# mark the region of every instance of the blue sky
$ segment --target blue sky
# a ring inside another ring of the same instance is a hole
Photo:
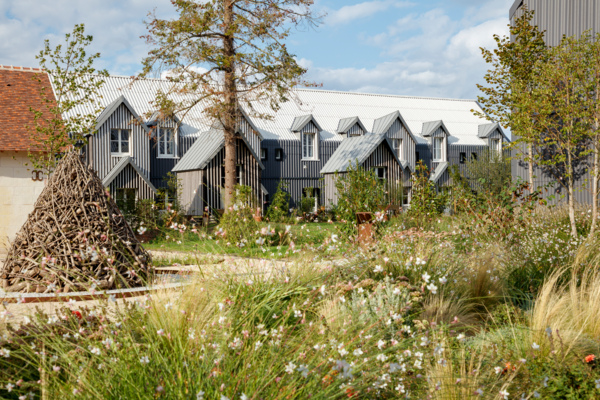
[[[315,11],[327,13],[322,25],[315,30],[296,31],[289,39],[289,47],[309,70],[308,79],[322,83],[324,89],[421,96],[461,98],[474,98],[479,94],[475,84],[481,81],[487,68],[480,55],[479,46],[493,47],[492,34],[507,34],[508,13],[512,0],[315,0]],[[77,23],[85,22],[87,31],[94,35],[93,51],[98,51],[103,55],[99,66],[106,68],[113,74],[134,75],[140,70],[140,61],[148,49],[141,37],[145,32],[144,20],[149,11],[156,9],[157,15],[166,18],[176,16],[169,0],[0,0],[0,64],[11,65],[36,66],[35,54],[40,50],[44,39],[49,38],[54,44]]]

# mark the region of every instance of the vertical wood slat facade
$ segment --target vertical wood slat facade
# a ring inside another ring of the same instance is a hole
[[[115,111],[99,128],[96,134],[89,138],[86,150],[86,157],[88,164],[92,166],[102,180],[123,157],[111,155],[110,133],[112,129],[126,129],[130,131],[129,140],[129,153],[136,164],[146,176],[150,177],[150,153],[149,138],[147,133],[140,121],[135,119],[133,115],[125,105],[121,104]],[[143,199],[153,198],[154,194],[143,180],[132,167],[128,165],[111,184],[109,188],[113,191],[118,187],[138,189],[138,198]]]
[[[403,147],[403,154],[397,157],[402,161],[407,161],[414,171],[416,164],[416,144],[402,123],[400,119],[396,119],[396,120],[391,126],[386,134],[387,137],[391,139],[402,139]]]
[[[313,187],[321,189],[321,195],[319,200],[319,204],[324,204],[325,199],[323,191],[323,182],[320,172],[327,161],[335,151],[341,142],[337,141],[320,141],[318,148],[319,160],[302,161],[302,150],[300,140],[278,140],[266,139],[262,141],[262,148],[266,150],[267,154],[267,159],[262,161],[265,166],[262,176],[262,183],[265,187],[271,196],[275,193],[280,180],[287,181],[289,188],[289,192],[291,196],[291,202],[290,207],[296,207],[302,198],[303,188],[309,187]],[[282,149],[283,153],[283,160],[279,161],[275,160],[275,149]]]
[[[396,190],[395,186],[397,181],[399,184],[403,179],[403,173],[402,168],[398,163],[386,141],[384,140],[361,165],[361,167],[367,170],[377,167],[385,167],[387,172],[387,182],[392,184],[389,190]],[[333,205],[337,204],[338,198],[337,190],[335,186],[336,176],[335,174],[325,174],[323,181],[325,200],[326,205]],[[337,176],[343,176],[346,172],[340,172]],[[399,194],[397,193],[391,193],[392,196]]]
[[[204,169],[192,171],[178,172],[177,175],[183,188],[181,202],[185,210],[187,215],[202,215],[206,206],[211,210],[224,208],[221,193],[223,182],[223,168],[225,156],[225,150],[223,147],[219,152],[209,163]],[[242,170],[240,176],[240,184],[251,187],[253,194],[260,203],[262,198],[261,183],[261,171],[258,162],[248,148],[243,140],[239,139],[236,142],[236,165],[242,166]]]

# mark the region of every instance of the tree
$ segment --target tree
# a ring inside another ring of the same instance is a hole
[[[590,41],[586,38],[565,37],[557,47],[550,50],[548,59],[537,65],[535,80],[537,86],[532,96],[533,100],[531,108],[535,115],[535,121],[541,132],[533,144],[542,151],[536,156],[536,163],[542,167],[544,171],[554,176],[558,182],[568,192],[568,204],[572,235],[577,236],[575,216],[575,183],[587,170],[587,161],[594,148],[590,144],[590,133],[597,136],[597,132],[589,132],[593,122],[590,117],[590,107],[595,106],[593,102],[594,95],[590,86],[590,71],[587,57]]]
[[[485,113],[475,112],[476,115],[498,122],[502,125],[511,129],[513,133],[513,146],[526,146],[527,152],[524,157],[528,164],[530,187],[531,192],[535,190],[533,169],[534,163],[534,148],[532,144],[539,131],[534,116],[531,111],[531,94],[535,87],[536,64],[546,59],[548,50],[544,40],[544,33],[531,23],[534,13],[525,9],[523,15],[515,20],[514,25],[510,25],[510,37],[493,35],[498,47],[492,51],[481,47],[483,58],[491,67],[484,77],[488,86],[478,84],[477,87],[483,92],[483,96],[478,96],[478,101]]]
[[[596,37],[585,35],[580,39],[585,41],[584,56],[587,61],[588,68],[586,96],[582,98],[585,102],[584,112],[586,115],[586,119],[590,121],[588,135],[590,139],[593,156],[592,161],[591,182],[592,206],[592,220],[590,228],[590,235],[596,231],[598,216],[598,206],[600,191],[600,84],[600,33]]]
[[[44,41],[44,47],[36,57],[42,70],[47,73],[52,84],[52,89],[43,85],[41,74],[35,74],[33,79],[37,80],[41,87],[40,92],[42,102],[39,107],[29,107],[34,116],[35,125],[29,128],[33,146],[29,153],[30,160],[33,167],[49,175],[54,169],[57,162],[56,156],[80,141],[85,142],[86,134],[94,134],[97,115],[101,112],[99,90],[104,83],[104,79],[108,74],[106,70],[96,70],[93,65],[96,59],[101,56],[97,53],[87,56],[86,49],[91,43],[94,37],[85,34],[84,24],[76,24],[72,33],[65,34],[65,43],[52,48],[48,39]],[[86,108],[90,112],[83,114],[74,112],[76,107]]]
[[[314,0],[172,0],[180,17],[175,20],[158,19],[154,13],[147,24],[149,34],[145,37],[153,48],[144,60],[143,76],[153,72],[168,71],[168,76],[175,84],[170,92],[157,92],[156,106],[165,114],[184,113],[201,103],[207,116],[221,125],[224,132],[225,142],[225,208],[229,209],[235,184],[235,153],[236,127],[240,104],[245,104],[255,117],[269,118],[269,114],[257,112],[252,106],[253,101],[265,101],[274,112],[280,103],[287,100],[290,90],[300,84],[308,84],[301,79],[306,72],[289,52],[284,42],[290,32],[290,28],[307,24],[313,26],[320,20],[309,10]],[[172,93],[185,94],[187,100],[173,101]]]

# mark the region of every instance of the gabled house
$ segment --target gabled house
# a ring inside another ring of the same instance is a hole
[[[393,197],[399,195],[398,191],[402,188],[401,184],[403,168],[396,154],[396,150],[392,146],[392,140],[384,134],[363,134],[363,135],[347,138],[342,142],[320,172],[324,178],[324,195],[326,204],[331,205],[337,204],[338,198],[338,192],[336,188],[336,179],[346,174],[351,166],[355,168],[359,166],[365,169],[374,171],[377,177],[388,182],[388,189]]]

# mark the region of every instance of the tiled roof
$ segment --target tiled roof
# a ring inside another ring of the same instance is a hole
[[[41,83],[35,79],[35,73],[41,73],[41,69],[5,66],[0,65],[0,151],[22,151],[35,150],[35,143],[31,139],[31,134],[35,125],[34,116],[29,107],[43,111],[46,117],[50,116],[42,102],[40,91],[41,87],[46,87],[49,95],[53,96],[48,76],[44,73],[39,76]]]

